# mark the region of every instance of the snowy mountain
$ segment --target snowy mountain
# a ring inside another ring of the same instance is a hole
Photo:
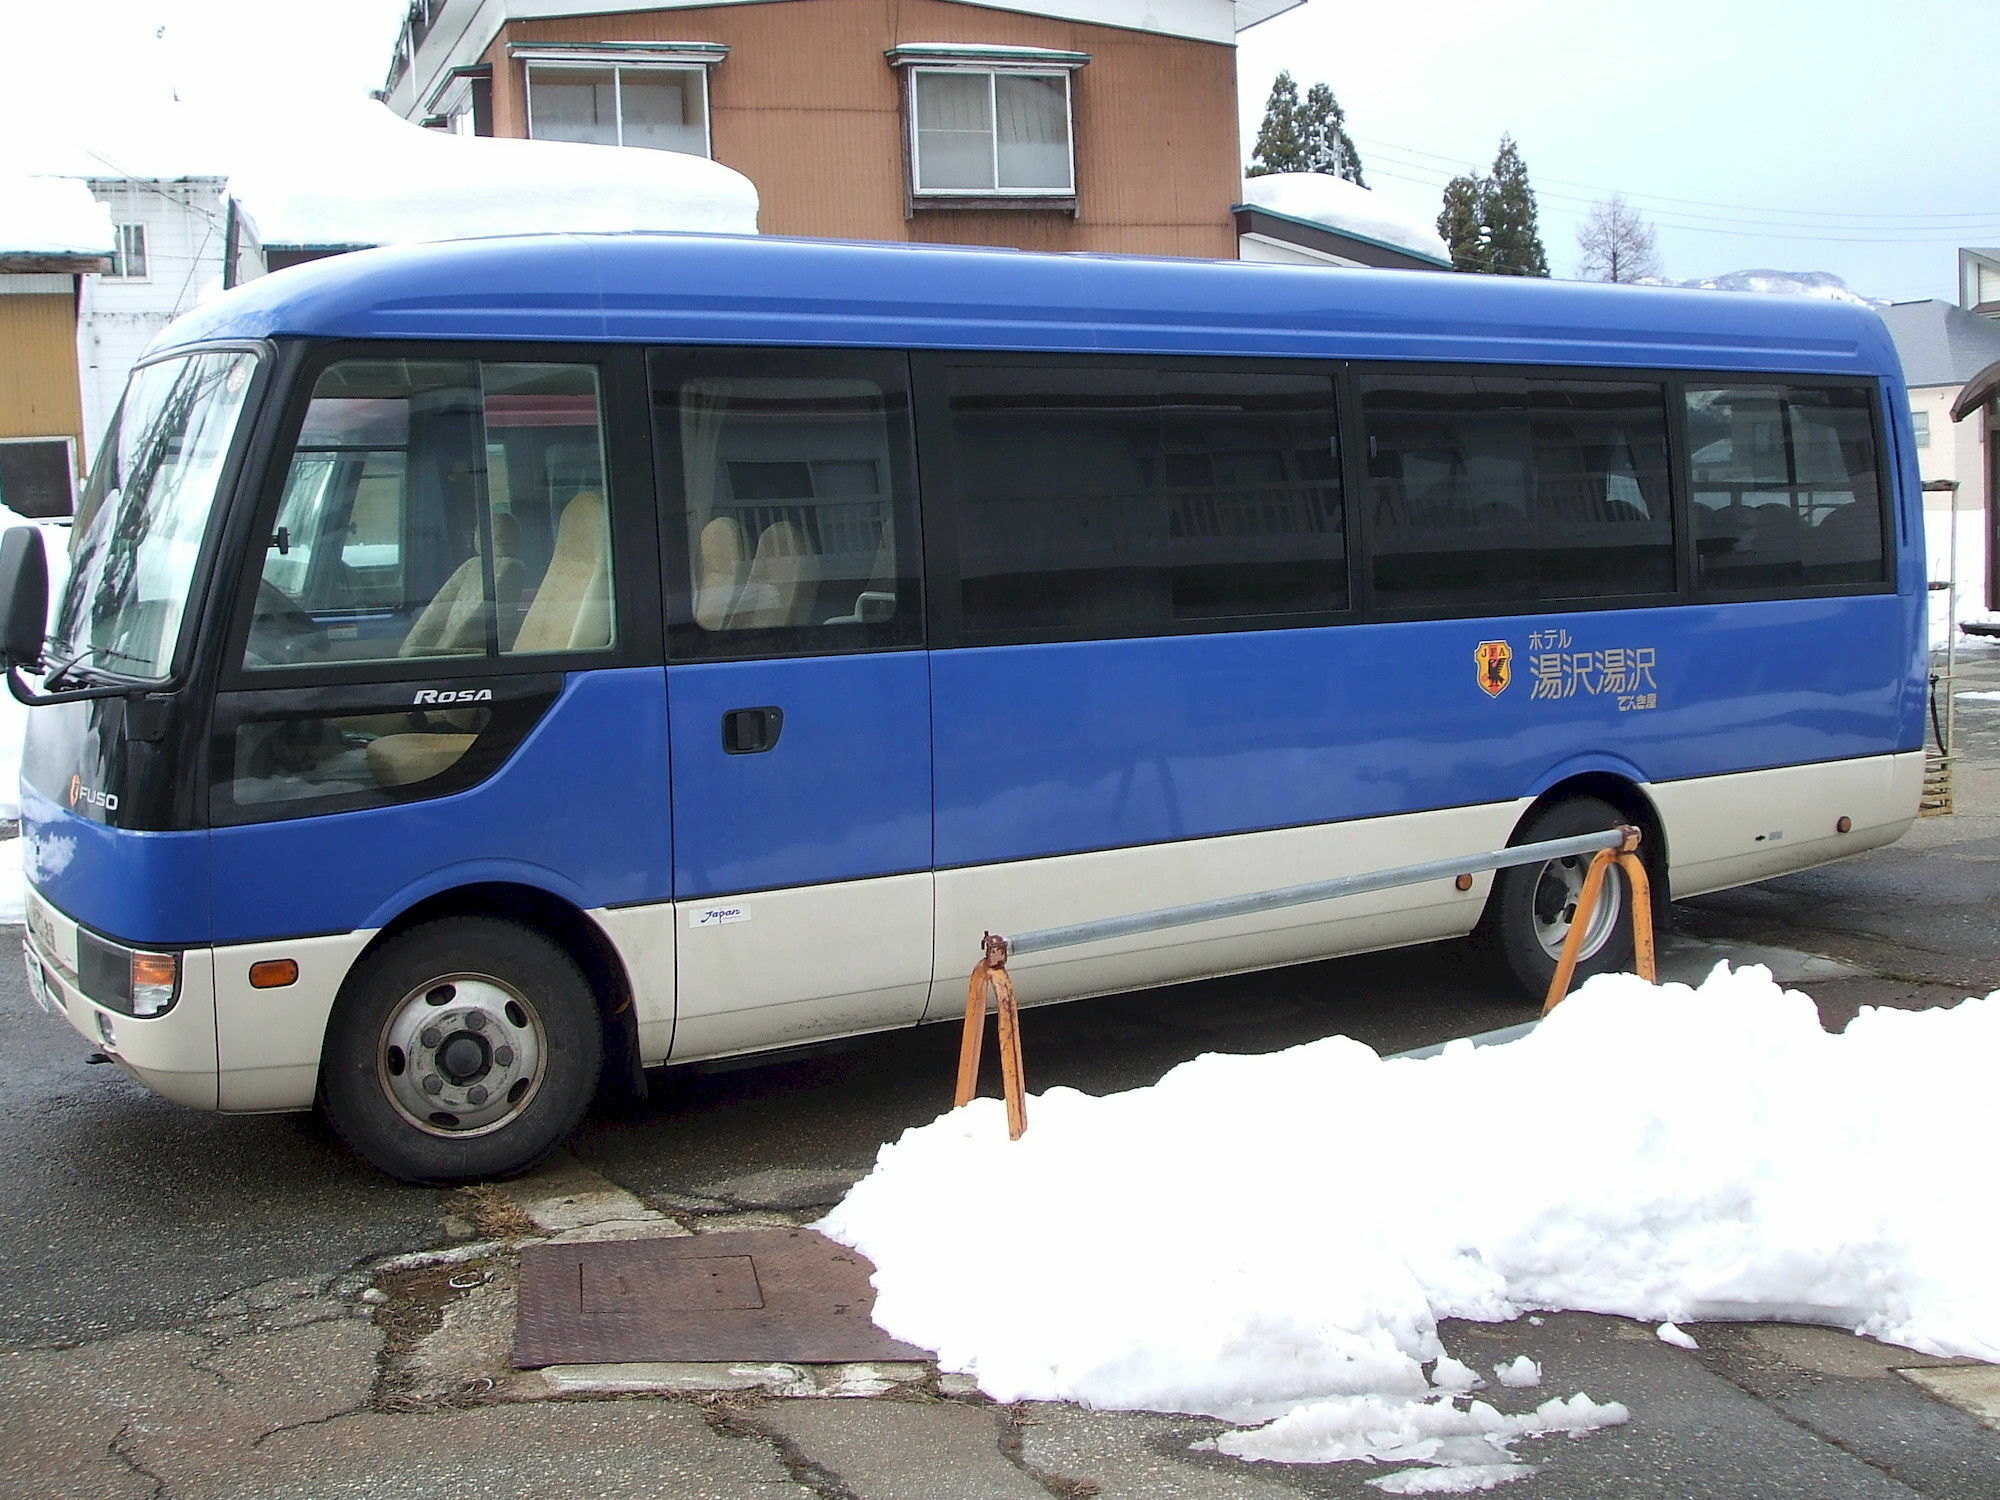
[[[1796,272],[1767,269],[1749,269],[1712,277],[1684,280],[1665,278],[1644,278],[1640,284],[1691,289],[1735,291],[1783,295],[1805,295],[1875,307],[1887,306],[1886,301],[1866,297],[1851,290],[1840,276],[1820,271]]]

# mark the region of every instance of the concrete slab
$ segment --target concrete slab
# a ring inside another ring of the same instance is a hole
[[[1029,1500],[1049,1500],[1050,1491],[1003,1455],[1005,1420],[1001,1409],[936,1403],[795,1401],[778,1403],[737,1414],[737,1423],[772,1437],[805,1462],[833,1478],[842,1492],[859,1500]]]
[[[488,1185],[487,1190],[509,1201],[539,1232],[563,1238],[615,1237],[636,1232],[660,1235],[684,1235],[688,1230],[565,1152],[559,1152],[535,1171],[512,1181]]]
[[[1208,1419],[1143,1413],[1091,1412],[1065,1406],[1034,1404],[1019,1411],[1020,1456],[1024,1466],[1076,1494],[1086,1483],[1100,1500],[1295,1500],[1300,1491],[1283,1473],[1221,1457],[1190,1452],[1193,1443],[1212,1436],[1225,1425]]]
[[[1970,1415],[1987,1427],[2000,1431],[2000,1366],[1977,1365],[1968,1367],[1905,1368],[1897,1371],[1928,1393]],[[2000,1488],[2000,1478],[1996,1478],[1996,1488]]]
[[[1770,969],[1778,984],[1791,985],[1856,976],[1865,972],[1857,967],[1826,956],[1770,944],[1751,942],[1725,942],[1676,933],[1659,934],[1656,956],[1659,975],[1662,981],[1698,985],[1724,959],[1735,967],[1762,965]]]
[[[816,1500],[813,1489],[796,1481],[771,1445],[717,1432],[694,1407],[641,1402],[589,1402],[507,1406],[418,1414],[366,1413],[278,1434],[261,1445],[252,1463],[199,1489],[174,1489],[174,1500],[435,1500],[516,1500],[525,1495],[557,1495],[566,1500],[741,1500],[748,1495],[781,1500]]]

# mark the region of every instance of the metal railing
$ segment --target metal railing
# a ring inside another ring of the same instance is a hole
[[[1543,1008],[1545,1016],[1567,993],[1606,873],[1615,862],[1628,878],[1635,938],[1635,968],[1649,982],[1655,978],[1649,882],[1638,853],[1641,831],[1625,824],[1617,828],[1365,873],[1026,932],[1011,939],[988,931],[983,937],[981,957],[970,975],[955,1104],[966,1105],[975,1096],[988,1004],[997,1012],[998,1042],[1010,1137],[1017,1140],[1025,1129],[1025,1096],[1019,1034],[1018,1004],[1007,965],[1010,958],[1451,878],[1468,891],[1474,874],[1584,855],[1592,856]]]

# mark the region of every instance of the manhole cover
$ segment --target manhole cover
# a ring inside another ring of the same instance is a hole
[[[864,1257],[811,1230],[795,1229],[526,1247],[523,1251],[514,1365],[521,1368],[578,1363],[768,1361],[815,1363],[929,1359],[929,1352],[895,1340],[872,1323],[872,1266]]]

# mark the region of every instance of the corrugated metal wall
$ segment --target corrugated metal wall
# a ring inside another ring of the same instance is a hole
[[[82,412],[77,360],[75,299],[73,292],[0,294],[0,378],[0,437],[68,437],[76,439],[81,452]]]
[[[727,43],[731,56],[711,72],[711,123],[715,157],[751,177],[761,192],[764,233],[1009,245],[1039,249],[1124,251],[1233,258],[1236,239],[1228,211],[1241,189],[1233,47],[934,0],[792,0],[782,2],[510,23],[485,59],[494,66],[495,133],[525,135],[524,68],[506,57],[506,42],[703,41]],[[1093,59],[1073,76],[1073,119],[1077,172],[1077,214],[1008,210],[924,210],[908,215],[901,79],[883,55],[894,46],[923,41],[1040,47],[1085,52]]]

